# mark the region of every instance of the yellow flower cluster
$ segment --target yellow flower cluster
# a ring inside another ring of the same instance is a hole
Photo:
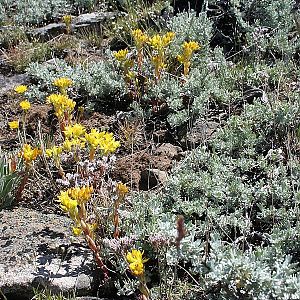
[[[157,77],[159,72],[159,71],[164,69],[168,66],[167,65],[164,61],[163,57],[162,57],[159,55],[155,55],[153,56],[152,57],[152,61],[155,67]]]
[[[25,112],[30,109],[31,105],[29,101],[28,100],[24,100],[22,101],[21,101],[19,105],[20,105],[21,109],[25,111]]]
[[[53,81],[53,85],[61,89],[61,90],[65,90],[73,84],[71,83],[73,83],[71,79],[64,77],[60,77],[62,78],[58,78]]]
[[[183,51],[182,55],[178,55],[177,57],[178,61],[184,65],[184,75],[187,75],[189,71],[190,63],[191,65],[190,61],[194,52],[199,49],[200,49],[200,45],[196,42],[195,41],[192,41],[188,42],[184,42],[182,46],[183,50]]]
[[[153,49],[157,51],[161,51],[169,45],[173,40],[175,36],[175,33],[173,32],[167,32],[166,34],[161,36],[162,35],[157,34],[155,35],[151,38],[149,38],[148,42]]]
[[[73,226],[72,229],[74,235],[77,236],[81,234],[83,230],[82,229],[81,227],[77,226]],[[92,234],[92,236],[94,232],[97,228],[97,224],[95,223],[91,224],[86,224],[89,230]]]
[[[27,90],[28,89],[26,85],[20,85],[16,87],[15,87],[14,91],[19,94],[24,94]]]
[[[175,36],[175,32],[167,32],[166,34],[162,35],[157,34],[155,35],[151,38],[149,38],[148,42],[155,52],[153,53],[151,58],[154,66],[155,68],[155,73],[156,79],[160,78],[161,71],[166,68],[165,57],[166,48],[168,47],[173,40]]]
[[[117,195],[122,198],[126,197],[125,196],[129,191],[128,187],[124,184],[120,182],[120,184],[119,182],[116,186]]]
[[[41,150],[37,148],[32,148],[32,146],[28,144],[24,144],[22,149],[19,153],[19,157],[21,157],[26,161],[24,162],[28,165],[35,160],[36,160],[37,156],[41,154]]]
[[[58,197],[60,203],[60,207],[66,212],[68,213],[71,218],[75,223],[75,226],[72,227],[74,235],[78,235],[82,233],[82,229],[81,218],[79,214],[79,210],[83,208],[88,200],[90,200],[93,192],[93,188],[89,186],[79,187],[71,188],[66,191],[61,191]],[[88,228],[92,233],[96,228],[96,224],[87,224]]]
[[[71,31],[72,16],[70,15],[64,15],[62,18],[62,19],[65,24],[67,33],[68,35]]]
[[[82,203],[86,203],[91,197],[93,191],[93,187],[85,186],[81,187],[78,187],[70,188],[68,191],[69,196],[74,199],[80,204]]]
[[[55,114],[59,119],[62,119],[66,113],[69,117],[72,113],[75,107],[76,103],[66,95],[60,94],[51,94],[51,95],[47,97],[47,103],[52,104],[54,108]]]
[[[66,127],[64,133],[66,138],[71,139],[77,139],[81,137],[85,134],[85,128],[82,124],[78,123],[75,123],[75,124],[67,126]]]
[[[19,127],[19,121],[17,120],[9,122],[8,121],[8,126],[9,124],[10,129],[18,129]]]
[[[139,250],[133,249],[132,251],[127,253],[126,257],[128,264],[129,262],[129,267],[133,275],[138,277],[143,275],[144,273],[144,263],[148,261],[148,259],[144,259],[143,257],[144,251],[142,252]]]
[[[46,154],[48,157],[59,158],[59,157],[63,150],[62,147],[58,146],[52,146],[54,147],[45,150]]]
[[[90,133],[89,134],[85,133],[85,139],[89,146],[92,151],[96,150],[98,148],[103,151],[104,155],[115,152],[118,147],[120,146],[120,142],[115,140],[112,133],[109,133],[104,131],[100,132],[96,129],[91,129]]]
[[[149,39],[148,35],[142,32],[142,30],[138,29],[132,31],[132,35],[136,46],[138,50],[142,48],[148,41]]]
[[[63,22],[67,25],[65,26],[70,26],[70,25],[72,21],[72,16],[70,15],[64,15],[62,18]]]
[[[118,60],[119,62],[123,62],[127,59],[128,51],[129,53],[128,49],[122,49],[118,51],[113,54],[117,61]]]

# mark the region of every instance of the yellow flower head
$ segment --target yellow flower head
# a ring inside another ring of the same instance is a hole
[[[189,42],[184,42],[182,46],[183,50],[183,54],[182,55],[178,55],[177,58],[180,63],[185,63],[191,60],[192,55],[196,50],[200,49],[200,45],[196,42],[195,41],[191,41]]]
[[[19,94],[22,94],[26,92],[28,88],[27,87],[26,85],[18,85],[20,86],[15,87],[14,91]]]
[[[96,129],[91,129],[91,131],[89,134],[85,133],[85,139],[91,149],[95,150],[96,148],[100,148],[103,152],[106,155],[115,152],[118,147],[120,146],[120,142],[115,140],[112,133],[108,133],[104,131],[100,132]]]
[[[163,34],[162,40],[164,47],[166,47],[172,42],[175,37],[175,33],[173,32],[167,32],[164,36]]]
[[[82,227],[81,229],[80,222],[77,226],[73,226],[72,229],[73,233],[75,236],[79,236],[82,232]],[[92,234],[93,236],[95,229],[96,231],[97,225],[98,224],[94,223],[92,224],[87,224],[87,225],[89,229],[89,230]]]
[[[69,213],[70,217],[74,220],[76,220],[78,213],[78,204],[77,200],[71,198],[69,195],[68,191],[61,191],[59,196],[58,197],[58,198],[60,202],[60,206],[64,211]]]
[[[154,50],[159,51],[163,50],[165,48],[171,43],[175,36],[175,33],[173,32],[167,32],[166,34],[162,36],[158,34],[154,35],[151,39],[150,37],[148,42]]]
[[[90,199],[93,192],[93,187],[88,186],[84,186],[82,187],[78,187],[72,188],[67,191],[69,196],[73,199],[75,199],[79,203],[88,201]]]
[[[49,157],[58,158],[62,152],[63,148],[62,150],[62,147],[58,146],[52,146],[54,147],[45,150],[47,156]]]
[[[29,110],[31,106],[30,102],[28,100],[25,100],[21,101],[19,105],[20,105],[21,109],[25,111]]]
[[[62,78],[58,78],[53,81],[53,85],[59,87],[59,88],[64,90],[71,86],[73,82],[72,81],[71,79],[64,77],[60,77]]]
[[[12,129],[18,129],[19,127],[19,121],[17,120],[13,121],[12,121],[8,123],[8,124],[11,130]]]
[[[144,252],[142,252],[139,250],[133,249],[132,251],[127,253],[126,257],[128,264],[129,262],[129,267],[133,275],[138,277],[144,274],[144,263],[148,261],[148,259],[144,259],[143,256]]]
[[[115,140],[112,133],[101,132],[104,133],[103,138],[100,140],[99,145],[100,148],[104,153],[106,155],[110,153],[114,153],[119,146],[120,146],[120,142]]]
[[[125,61],[127,57],[129,51],[127,50],[129,49],[122,49],[118,51],[113,53],[113,54],[117,61],[118,60],[120,62]]]
[[[68,26],[71,24],[72,20],[72,16],[70,15],[64,15],[62,18],[63,22]]]
[[[67,95],[57,94],[51,94],[51,95],[47,97],[47,103],[52,104],[54,108],[56,116],[59,118],[62,118],[65,114],[65,112],[67,112],[69,116],[70,115],[74,109],[76,105],[76,102],[70,99]]]
[[[142,48],[144,44],[148,41],[149,38],[147,34],[143,33],[142,30],[138,29],[132,31],[132,35],[137,48],[140,49]]]
[[[123,183],[119,183],[116,185],[116,189],[117,193],[120,197],[124,197],[129,191],[128,187],[124,184]]]
[[[25,160],[26,164],[29,164],[37,158],[37,156],[41,154],[41,150],[37,148],[32,148],[31,145],[27,144],[24,144],[22,150],[20,151],[19,156],[23,158]]]
[[[71,139],[71,138],[76,139],[80,138],[81,137],[85,134],[85,127],[82,125],[78,123],[76,123],[73,125],[66,126],[64,133],[66,138]]]
[[[69,151],[67,152],[71,151],[74,144],[72,140],[66,139],[63,144],[62,146],[64,151]]]
[[[167,64],[165,64],[160,55],[156,55],[152,56],[152,61],[154,65],[154,67],[155,65],[157,69],[165,69],[167,66]]]
[[[73,226],[72,229],[73,233],[75,236],[79,236],[82,232],[82,231],[81,227],[77,227]]]

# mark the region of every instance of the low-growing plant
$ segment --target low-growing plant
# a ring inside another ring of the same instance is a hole
[[[7,155],[0,153],[0,209],[12,207],[15,204],[16,190],[21,181],[21,177],[19,173],[19,169],[20,167],[15,157],[10,159],[9,159]]]
[[[46,43],[42,43],[36,42],[32,43],[27,42],[21,43],[4,51],[4,55],[5,59],[9,65],[13,67],[16,72],[22,72],[28,67],[30,63],[35,62],[43,62],[51,57],[51,50],[50,46]]]
[[[6,49],[12,48],[21,43],[28,42],[28,38],[26,33],[26,29],[24,27],[10,26],[5,26],[7,27],[3,27],[0,31],[0,47]]]

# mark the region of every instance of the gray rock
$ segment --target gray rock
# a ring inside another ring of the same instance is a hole
[[[4,210],[0,211],[0,246],[1,250],[0,263],[0,290],[11,299],[17,299],[20,295],[24,298],[32,296],[33,287],[47,288],[53,292],[71,292],[75,289],[79,295],[85,295],[92,294],[93,285],[95,281],[93,271],[95,266],[92,253],[89,249],[84,247],[85,243],[81,238],[82,245],[72,240],[70,229],[70,221],[68,217],[51,214],[46,214],[33,210],[19,207],[12,210]]]
[[[106,20],[109,19],[110,19],[116,16],[116,13],[110,12],[92,12],[94,13],[90,13],[82,14],[77,17],[75,17],[72,23],[73,23],[74,28],[79,27],[83,25],[95,25],[101,23]]]
[[[63,23],[52,23],[45,26],[38,28],[32,30],[29,34],[36,38],[40,39],[45,41],[55,37],[63,33],[65,29],[65,24]]]

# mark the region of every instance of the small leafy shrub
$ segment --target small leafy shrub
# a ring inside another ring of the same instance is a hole
[[[21,178],[17,169],[16,162],[13,160],[9,161],[7,157],[2,154],[0,156],[0,209],[11,207],[15,202],[15,194]]]
[[[90,102],[97,100],[100,102],[106,101],[115,97],[117,98],[124,93],[124,83],[120,80],[121,76],[115,71],[113,65],[109,62],[104,61],[98,62],[93,62],[85,64],[79,64],[75,66],[70,65],[62,60],[56,60],[55,65],[43,65],[36,63],[30,65],[27,71],[32,77],[39,81],[39,86],[37,87],[41,89],[46,88],[50,89],[54,87],[50,84],[56,78],[63,77],[67,77],[71,79],[73,83],[73,88],[76,89],[82,98],[87,98]]]
[[[92,9],[96,6],[96,1],[92,0],[77,0],[73,1],[69,0],[30,0],[25,2],[18,0],[0,0],[0,23],[3,25],[9,23],[21,25],[37,25],[51,21],[51,20],[60,18],[64,15],[71,13],[76,13],[79,11],[88,11]]]
[[[45,43],[34,42],[34,43],[25,42],[18,45],[14,47],[12,47],[5,51],[5,58],[8,64],[13,67],[16,72],[22,72],[28,67],[30,63],[35,62],[43,62],[51,57],[51,49],[49,45]]]
[[[28,40],[26,33],[24,28],[20,27],[14,27],[6,26],[8,27],[3,27],[0,31],[0,47],[6,49],[12,48],[13,47],[23,42],[27,42]]]

